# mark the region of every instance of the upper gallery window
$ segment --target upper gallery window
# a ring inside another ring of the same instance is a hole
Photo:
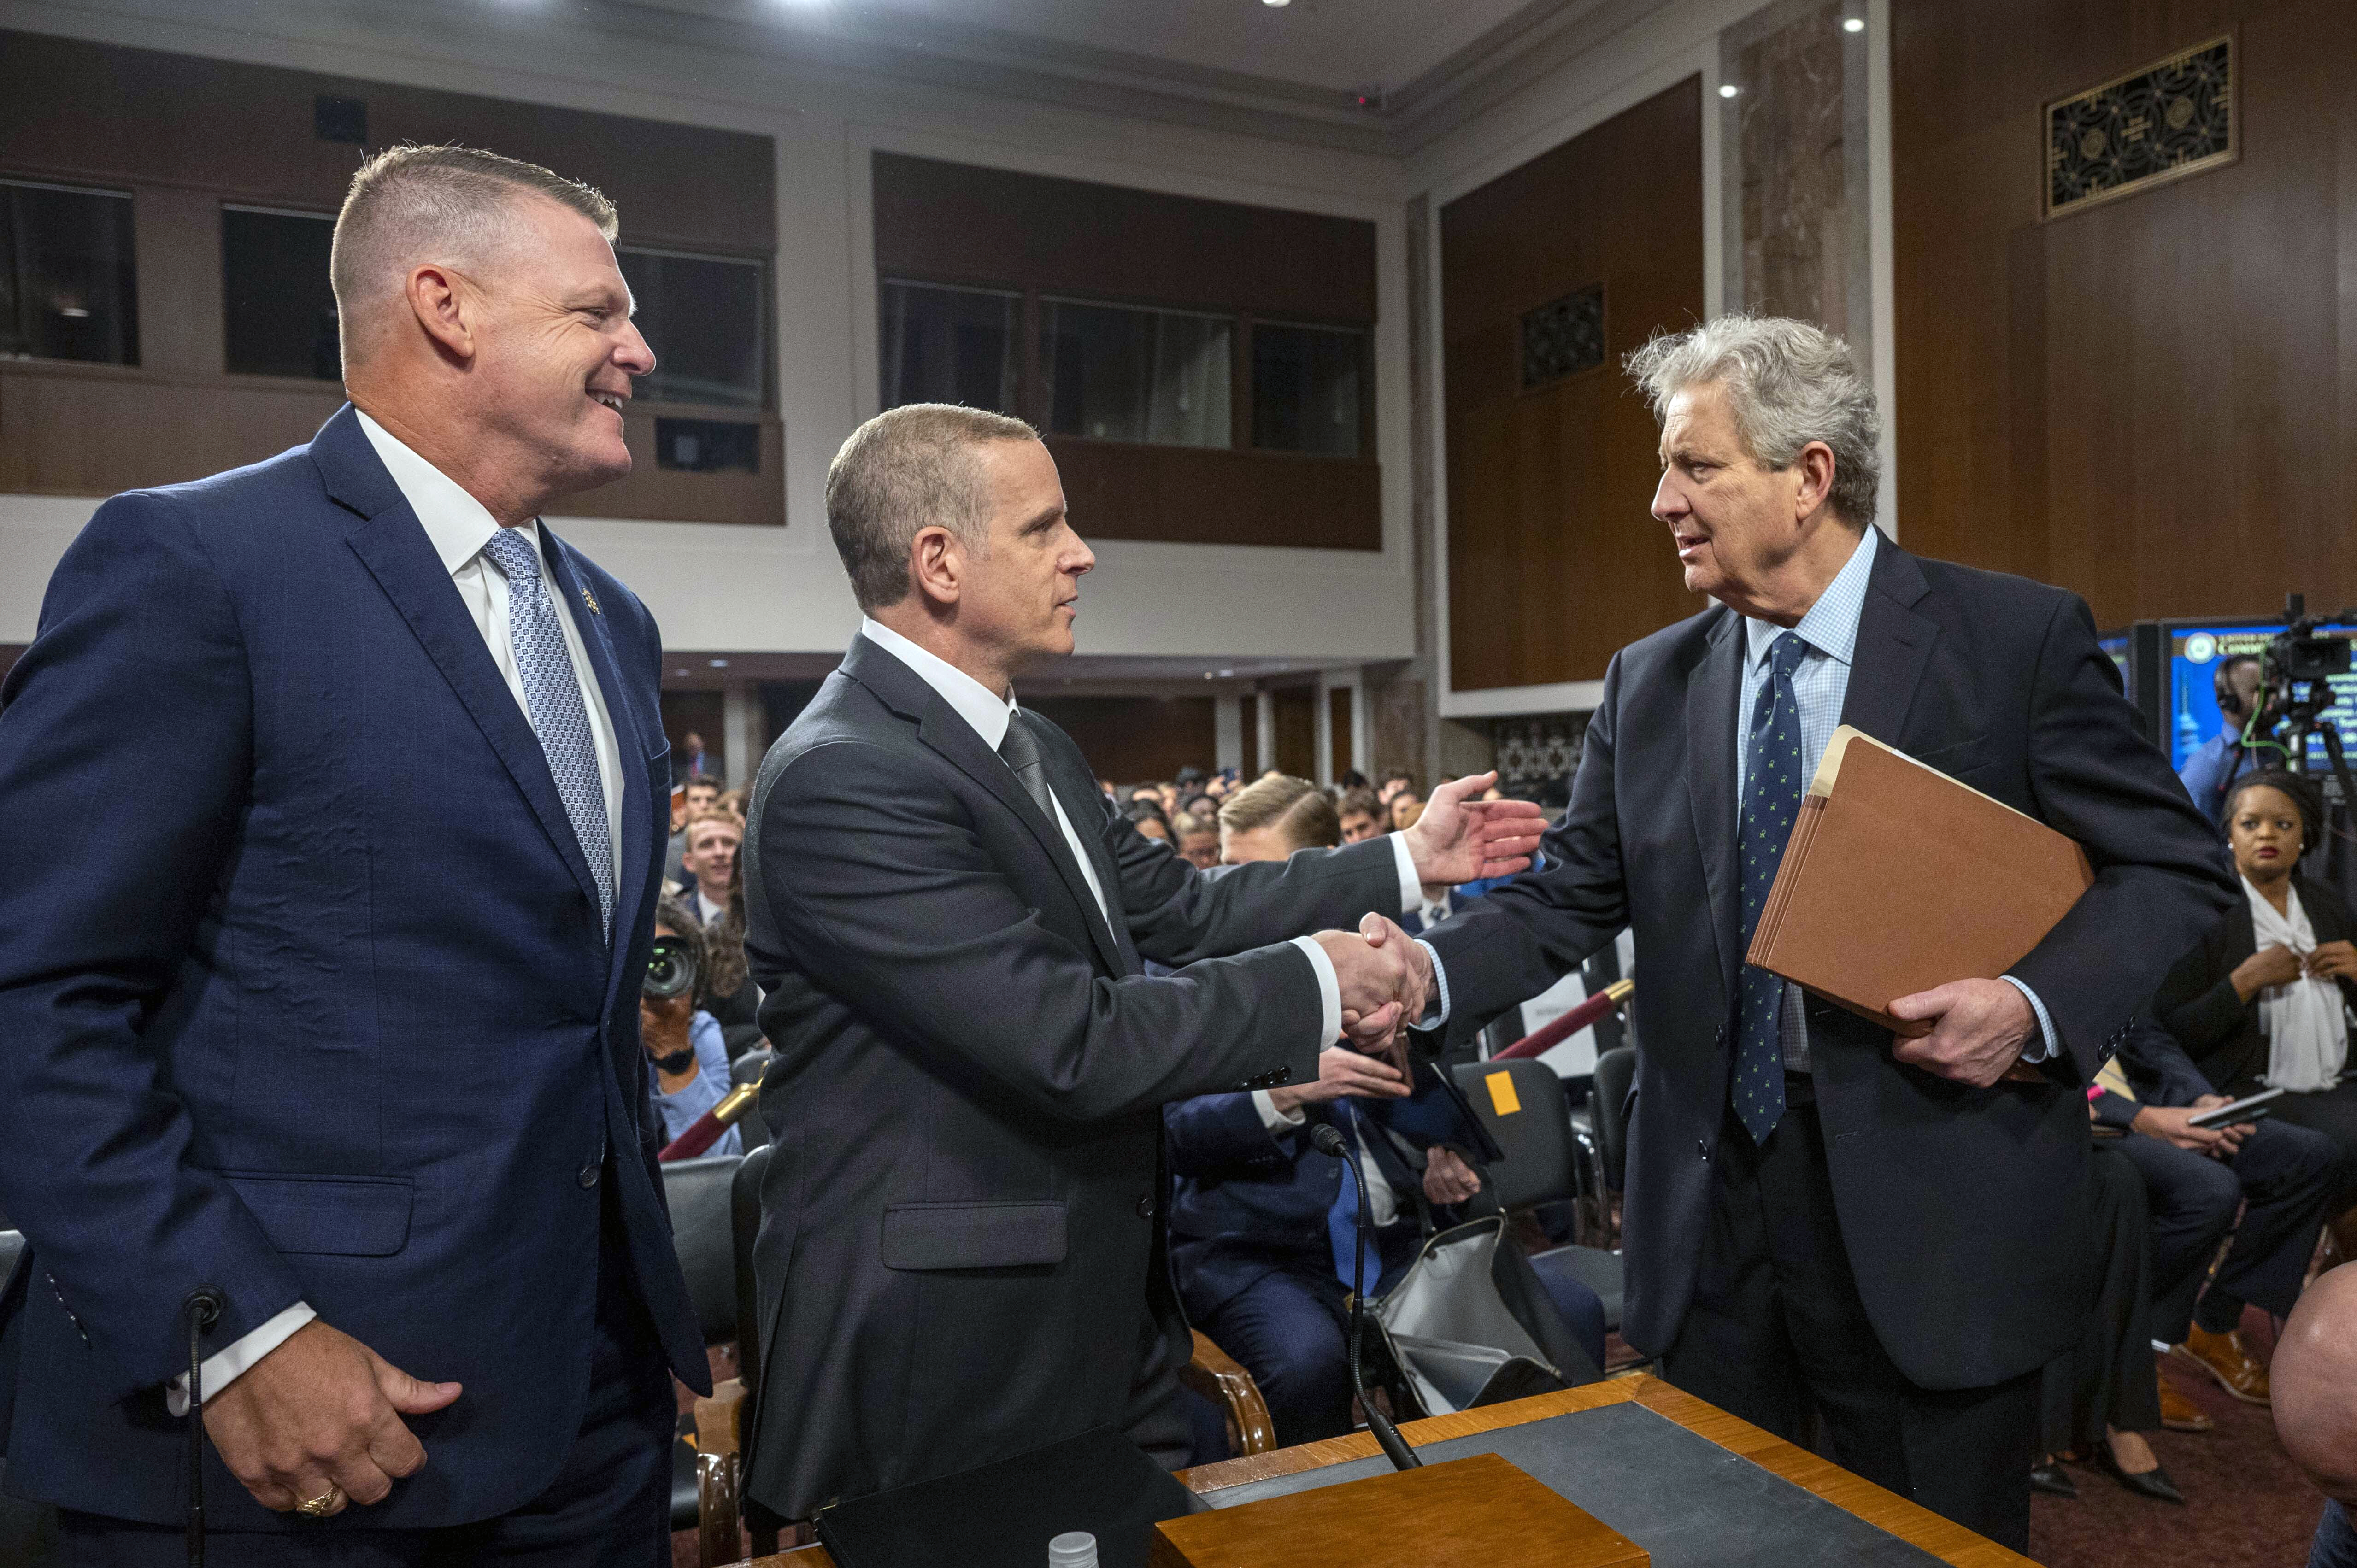
[[[127,193],[19,181],[0,181],[0,355],[134,366],[139,362],[133,243],[133,201]]]
[[[1012,415],[1017,413],[1020,376],[1017,347],[1022,302],[1020,294],[886,279],[879,288],[879,387],[884,409],[920,403],[953,403]]]
[[[1232,446],[1231,396],[1232,322],[1224,317],[1044,298],[1040,306],[1040,356],[1047,428],[1057,434],[1148,444],[1211,447]]]
[[[634,395],[654,401],[757,409],[763,405],[765,394],[764,264],[760,261],[618,246],[617,259],[637,303],[635,320],[658,360],[655,371],[635,382]]]
[[[230,372],[339,381],[341,373],[337,306],[330,282],[329,257],[335,221],[333,215],[225,205],[221,214],[225,364]]]

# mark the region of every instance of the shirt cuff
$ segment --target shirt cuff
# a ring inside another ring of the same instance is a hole
[[[1330,961],[1312,937],[1300,937],[1292,940],[1292,944],[1308,956],[1317,978],[1321,1005],[1321,1027],[1318,1047],[1322,1050],[1336,1044],[1342,1033],[1342,1010],[1338,977]]]
[[[1252,1091],[1251,1099],[1265,1128],[1273,1134],[1280,1135],[1302,1126],[1306,1121],[1306,1114],[1297,1109],[1290,1112],[1278,1112],[1275,1107],[1270,1092],[1265,1089]]]
[[[1432,1027],[1447,1023],[1451,1008],[1449,991],[1444,967],[1436,950],[1427,942],[1419,938],[1415,940],[1417,946],[1423,949],[1431,962],[1435,980],[1434,995],[1428,1002],[1424,1017],[1414,1022],[1416,1027]]]
[[[246,1370],[317,1317],[314,1310],[299,1300],[200,1363],[204,1397],[210,1402]],[[187,1374],[181,1374],[166,1384],[167,1413],[176,1418],[187,1416],[189,1406]]]
[[[1422,885],[1417,876],[1412,855],[1405,841],[1405,833],[1395,832],[1386,836],[1394,850],[1396,873],[1400,883],[1400,914],[1405,915],[1415,912],[1423,903]]]
[[[2000,977],[2015,987],[2030,1004],[2038,1021],[2040,1037],[2039,1041],[2023,1048],[2020,1058],[2024,1063],[2036,1064],[2058,1058],[2061,1053],[2052,1020],[2041,1000],[2029,984],[2009,974]]]

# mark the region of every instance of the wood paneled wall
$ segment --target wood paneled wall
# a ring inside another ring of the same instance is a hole
[[[1063,436],[1050,438],[1076,525],[1085,536],[1198,543],[1379,551],[1383,547],[1379,461],[1251,448],[1252,363],[1247,347],[1254,320],[1371,327],[1377,317],[1376,227],[1370,221],[1171,195],[878,152],[873,155],[874,252],[878,277],[1019,291],[1021,408],[1007,410],[1045,424],[1035,343],[1042,295],[1213,312],[1234,318],[1234,447],[1203,448]],[[1361,453],[1373,450],[1372,354],[1361,368]]]
[[[1449,634],[1453,685],[1460,691],[1600,678],[1617,649],[1695,610],[1663,529],[1647,512],[1658,475],[1657,430],[1617,365],[1659,328],[1682,328],[1704,312],[1700,81],[1692,77],[1449,204],[1440,213],[1446,394]],[[1607,360],[1600,366],[1526,392],[1521,387],[1520,324],[1524,312],[1599,282],[1604,287]]]
[[[1123,785],[1171,779],[1185,766],[1211,771],[1215,751],[1215,704],[1212,697],[1022,697],[1023,703],[1056,723],[1072,737],[1099,776]]]
[[[2293,588],[2324,609],[2357,600],[2357,5],[2332,0],[1893,0],[1892,79],[1899,522],[1909,549],[2060,583],[2083,595],[2106,628],[2141,618],[2272,611]],[[2230,29],[2237,34],[2240,162],[2041,223],[2042,106]]]

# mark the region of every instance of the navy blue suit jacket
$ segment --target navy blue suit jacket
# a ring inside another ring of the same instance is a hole
[[[1164,1121],[1173,1188],[1170,1212],[1172,1267],[1182,1299],[1190,1314],[1207,1315],[1271,1271],[1307,1260],[1321,1270],[1331,1265],[1328,1217],[1347,1177],[1341,1161],[1314,1149],[1310,1129],[1331,1116],[1328,1106],[1311,1106],[1300,1129],[1273,1133],[1263,1122],[1249,1092],[1199,1096],[1165,1107]],[[1417,1093],[1403,1101],[1353,1100],[1367,1132],[1365,1142],[1408,1214],[1421,1180],[1378,1129],[1391,1128],[1421,1147],[1447,1142],[1480,1159],[1484,1139],[1465,1128],[1461,1105],[1430,1064],[1419,1064]]]
[[[416,519],[347,406],[307,446],[204,481],[119,496],[101,507],[52,575],[37,638],[0,693],[0,1204],[27,1235],[26,1259],[0,1297],[0,1415],[11,1491],[109,1516],[176,1523],[184,1509],[183,1423],[167,1416],[162,1385],[187,1366],[181,1303],[205,1282],[227,1293],[210,1352],[300,1300],[409,1373],[466,1384],[452,1407],[411,1420],[430,1457],[382,1504],[320,1524],[266,1512],[208,1452],[208,1511],[225,1529],[426,1527],[491,1517],[532,1498],[554,1475],[581,1421],[587,1387],[605,1187],[614,1187],[636,1285],[680,1377],[702,1385],[706,1365],[662,1209],[637,1015],[666,823],[669,759],[658,709],[659,633],[628,589],[544,531],[551,586],[569,603],[618,736],[624,797],[613,945],[603,938],[594,885],[535,736]]]

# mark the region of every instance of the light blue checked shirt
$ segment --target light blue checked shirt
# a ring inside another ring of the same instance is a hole
[[[1803,777],[1813,778],[1841,717],[1850,677],[1854,651],[1880,532],[1869,526],[1847,563],[1792,631],[1809,647],[1792,676],[1800,719]],[[1748,764],[1747,722],[1768,674],[1770,648],[1788,629],[1765,620],[1744,618],[1746,643],[1736,722],[1736,800],[1743,800]],[[1805,1072],[1811,1069],[1802,987],[1789,983],[1783,985],[1780,1009],[1781,1047],[1787,1070]],[[2010,975],[2003,977],[2029,1000],[2038,1019],[2042,1038],[2024,1049],[2024,1060],[2041,1061],[2057,1050],[2051,1021],[2039,996],[2025,983]]]
[[[1869,526],[1847,563],[1792,630],[1810,647],[1792,675],[1800,718],[1803,775],[1812,778],[1840,720],[1851,671],[1853,656],[1880,531]],[[1736,800],[1742,800],[1748,760],[1747,721],[1769,671],[1769,649],[1786,629],[1768,621],[1745,617],[1746,643],[1739,699],[1735,714]],[[1780,1004],[1780,1033],[1787,1070],[1807,1072],[1810,1067],[1803,989],[1786,983]],[[2060,1052],[2050,1016],[2033,989],[2015,976],[2002,976],[2026,997],[2037,1016],[2041,1038],[2025,1047],[2021,1059],[2034,1064]],[[1451,1004],[1447,978],[1436,950],[1419,940],[1433,962],[1437,997],[1423,1021],[1427,1027],[1446,1021]]]

